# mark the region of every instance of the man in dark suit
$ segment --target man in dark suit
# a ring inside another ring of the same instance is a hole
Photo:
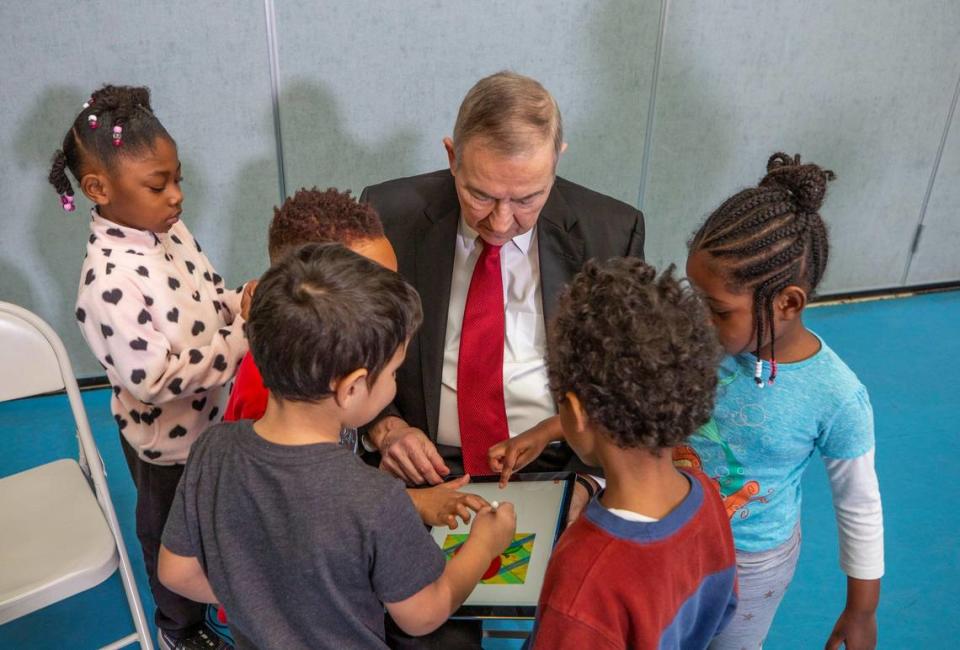
[[[464,408],[458,399],[464,351],[460,346],[472,289],[471,279],[483,246],[500,246],[506,334],[498,339],[481,332],[482,345],[470,349],[470,356],[503,356],[503,389],[508,428],[502,435],[505,440],[531,429],[541,432],[545,441],[559,439],[560,426],[545,380],[545,331],[559,292],[588,259],[643,255],[644,229],[642,213],[630,206],[556,176],[556,165],[565,147],[559,111],[553,98],[537,81],[505,71],[479,81],[463,100],[452,139],[444,138],[450,169],[373,185],[362,192],[361,201],[369,201],[381,216],[386,234],[396,250],[400,272],[421,293],[425,321],[411,344],[397,380],[398,392],[393,404],[367,432],[366,447],[380,451],[384,469],[413,484],[438,483],[446,473],[463,470],[470,424],[462,421]],[[570,466],[571,454],[563,445],[549,445],[529,469],[535,471],[559,470]],[[488,404],[474,400],[469,408],[482,411]],[[498,423],[481,422],[486,429]]]
[[[450,472],[487,473],[528,464],[528,471],[585,470],[561,439],[561,427],[549,389],[546,370],[546,329],[560,291],[590,257],[643,256],[644,228],[642,213],[630,206],[556,176],[556,165],[565,148],[559,110],[553,97],[535,80],[503,71],[479,81],[464,97],[452,137],[444,139],[450,169],[385,182],[364,189],[360,200],[370,202],[381,216],[387,236],[396,251],[400,273],[419,291],[423,303],[424,323],[408,347],[406,361],[398,373],[395,401],[367,430],[361,439],[368,452],[379,452],[381,468],[415,485],[440,483]],[[447,625],[431,638],[416,641],[391,633],[393,647],[479,647],[479,630]],[[575,518],[598,484],[584,474],[578,480],[570,511]]]

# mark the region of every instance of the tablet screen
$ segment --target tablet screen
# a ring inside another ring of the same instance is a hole
[[[475,479],[460,491],[478,494],[488,501],[509,502],[514,504],[517,520],[517,527],[513,542],[490,566],[477,586],[457,613],[457,617],[506,616],[533,616],[552,550],[565,524],[573,482],[573,473],[519,475],[501,490],[495,478]],[[467,538],[471,526],[460,522],[457,528],[435,527],[430,531],[435,541],[444,551],[448,560],[456,553]]]

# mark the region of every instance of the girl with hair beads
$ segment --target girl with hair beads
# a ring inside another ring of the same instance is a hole
[[[155,571],[161,535],[191,444],[208,425],[218,420],[228,395],[225,389],[247,349],[241,308],[247,293],[227,288],[179,217],[182,211],[181,170],[176,144],[152,111],[148,88],[107,85],[96,91],[73,122],[53,160],[49,176],[65,211],[74,212],[76,197],[66,171],[70,171],[85,196],[93,202],[86,258],[82,267],[75,315],[86,341],[105,370],[113,388],[111,408],[121,434],[121,444],[137,490],[137,531],[157,609],[158,645],[162,648],[218,648],[222,643],[202,625],[206,606],[183,598],[160,585]]]
[[[876,611],[884,568],[882,508],[874,462],[873,413],[865,386],[823,340],[804,326],[801,315],[824,273],[828,255],[827,230],[818,212],[833,173],[778,152],[768,160],[767,174],[756,187],[743,190],[724,202],[707,220],[690,242],[686,274],[705,296],[722,344],[730,355],[722,365],[714,418],[673,454],[678,464],[699,466],[717,482],[730,517],[737,552],[739,603],[733,622],[712,642],[711,649],[760,648],[794,571],[800,548],[801,476],[815,451],[822,457],[830,481],[839,533],[841,567],[847,577],[847,602],[825,647],[874,648],[877,640]]]

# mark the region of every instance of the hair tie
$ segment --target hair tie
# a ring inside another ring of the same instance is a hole
[[[762,378],[762,372],[763,364],[762,360],[758,357],[755,364],[755,370],[754,379],[757,387],[762,389],[764,385]]]
[[[75,210],[74,197],[72,193],[65,192],[60,195],[62,207],[64,211],[68,212],[72,212]]]
[[[122,126],[118,125],[113,126],[112,132],[112,136],[113,144],[116,148],[122,145]]]
[[[97,129],[98,125],[98,117],[94,114],[90,114],[88,117],[88,124],[91,129]]]
[[[772,386],[775,382],[777,375],[777,363],[775,359],[771,359],[771,372],[768,380],[768,384]]]

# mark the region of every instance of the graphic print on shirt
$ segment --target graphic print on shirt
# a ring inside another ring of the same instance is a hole
[[[241,295],[232,293],[225,298],[222,281],[203,254],[194,251],[193,238],[184,224],[178,222],[167,236],[116,225],[92,210],[86,258],[81,269],[75,314],[82,334],[113,385],[110,408],[119,430],[142,459],[165,466],[184,462],[194,439],[219,417],[227,395],[222,385],[231,378],[236,364],[247,350],[239,314]],[[190,301],[191,292],[203,294],[202,302]],[[198,278],[203,269],[204,282]]]
[[[722,470],[710,477],[718,485],[728,517],[732,519],[738,512],[740,519],[748,519],[750,512],[747,504],[754,502],[767,503],[772,491],[760,497],[761,485],[757,480],[747,480],[743,464],[737,457],[730,445],[721,437],[717,421],[713,417],[693,434],[709,441],[717,446],[723,454],[724,462]],[[761,431],[766,419],[766,413],[760,404],[738,404],[739,409],[725,415],[742,427],[754,427]],[[709,474],[704,468],[703,461],[691,445],[680,445],[673,449],[673,460],[676,467],[691,467]],[[735,374],[719,379],[719,389],[735,380]]]

